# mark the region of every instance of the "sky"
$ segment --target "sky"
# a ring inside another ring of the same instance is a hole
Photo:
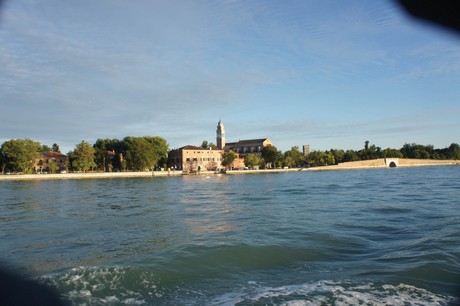
[[[460,35],[445,29],[412,19],[393,1],[273,0],[151,0],[126,1],[120,0],[6,0],[0,8],[0,143],[11,139],[28,138],[50,146],[56,142],[65,154],[83,140],[93,143],[99,138],[122,139],[127,136],[161,136],[168,141],[170,148],[201,144],[203,140],[216,143],[216,125],[220,118],[225,126],[227,142],[268,137],[278,149],[285,151],[294,146],[310,145],[311,150],[344,149],[360,150],[366,140],[382,148],[400,148],[407,142],[443,148],[460,141]]]

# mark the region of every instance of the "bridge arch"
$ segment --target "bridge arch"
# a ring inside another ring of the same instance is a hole
[[[385,165],[386,163],[387,167],[394,168],[399,166],[399,162],[398,158],[386,158],[385,161]]]

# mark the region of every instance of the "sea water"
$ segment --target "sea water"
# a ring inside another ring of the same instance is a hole
[[[460,166],[282,173],[249,175],[227,175],[109,179],[22,181],[0,181],[0,260],[7,266],[56,288],[64,299],[75,305],[409,305],[450,305],[458,302],[460,278]]]

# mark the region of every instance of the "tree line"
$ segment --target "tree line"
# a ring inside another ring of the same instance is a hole
[[[280,151],[274,146],[268,146],[262,149],[261,157],[254,154],[247,155],[244,159],[245,166],[250,167],[258,166],[262,168],[283,167],[311,167],[333,165],[346,162],[384,158],[400,158],[450,160],[456,160],[460,159],[460,146],[453,142],[449,147],[441,149],[435,149],[432,145],[405,144],[399,149],[390,149],[392,148],[383,149],[374,145],[369,145],[369,141],[365,141],[363,150],[354,150],[332,149],[324,151],[314,151],[305,156],[296,146],[285,152]],[[223,166],[231,165],[236,158],[236,153],[232,152],[227,152],[223,154],[222,162]]]
[[[94,144],[84,141],[76,145],[74,150],[67,153],[67,169],[73,171],[144,171],[161,167],[166,168],[169,148],[167,141],[159,136],[153,136],[135,137],[129,136],[122,139],[97,139]],[[244,158],[244,162],[247,167],[253,167],[258,166],[262,168],[287,167],[310,167],[332,165],[345,162],[383,158],[445,159],[460,159],[460,146],[453,142],[448,148],[436,149],[431,145],[405,144],[399,149],[383,149],[373,144],[369,146],[369,141],[365,141],[363,150],[356,150],[331,149],[324,151],[314,151],[305,156],[296,146],[283,153],[274,146],[268,146],[262,149],[260,157],[254,154],[249,154]],[[11,172],[33,173],[36,164],[41,152],[55,152],[60,153],[59,145],[54,144],[50,147],[29,139],[13,139],[4,142],[0,148],[0,165],[2,173]],[[238,155],[232,151],[223,153],[222,160],[222,166],[231,166]],[[200,147],[217,149],[214,144],[204,141]],[[50,163],[48,171],[54,172],[57,168]]]
[[[99,139],[93,144],[83,141],[75,146],[75,149],[67,153],[67,169],[73,171],[139,171],[150,170],[157,167],[166,167],[169,148],[168,144],[165,139],[158,136],[152,136],[136,137],[128,136],[121,140],[117,139]],[[4,142],[1,146],[0,151],[0,165],[2,173],[11,172],[33,173],[36,165],[41,153],[50,152],[60,153],[60,149],[58,145],[54,144],[50,147],[39,143],[30,139],[13,139]],[[49,172],[54,172],[56,169],[51,162],[48,168]]]

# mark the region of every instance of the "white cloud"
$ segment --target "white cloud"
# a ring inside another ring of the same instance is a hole
[[[339,138],[343,135],[360,134],[368,122],[352,118],[356,110],[364,117],[376,115],[372,107],[387,97],[397,97],[391,104],[405,104],[408,110],[414,102],[398,98],[398,92],[388,95],[400,81],[417,89],[424,86],[416,82],[422,78],[455,77],[460,69],[460,58],[452,41],[434,38],[406,24],[398,14],[393,4],[383,3],[369,5],[359,2],[332,5],[319,1],[282,3],[231,1],[223,2],[165,1],[115,2],[109,1],[66,3],[55,1],[44,2],[31,0],[23,3],[7,2],[0,30],[0,99],[4,104],[0,113],[0,127],[7,137],[26,137],[76,143],[84,139],[153,134],[163,136],[174,145],[199,144],[204,139],[214,141],[215,124],[220,116],[234,126],[232,133],[235,138],[273,137],[289,149],[289,142],[305,139]],[[369,129],[374,134],[393,134],[392,125],[382,124],[381,129]],[[442,103],[452,105],[458,92],[454,90]],[[375,103],[367,101],[369,90],[375,90]],[[415,125],[410,122],[406,125],[395,125],[406,130]],[[307,114],[309,123],[300,119]],[[435,127],[440,124],[433,120],[431,124]]]

